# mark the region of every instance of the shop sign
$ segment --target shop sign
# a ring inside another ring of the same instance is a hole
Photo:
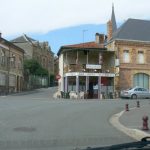
[[[86,69],[101,69],[101,65],[96,65],[90,64],[86,64]]]

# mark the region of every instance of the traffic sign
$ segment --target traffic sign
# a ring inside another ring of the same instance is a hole
[[[56,75],[56,79],[58,80],[62,77],[59,75],[60,74]]]

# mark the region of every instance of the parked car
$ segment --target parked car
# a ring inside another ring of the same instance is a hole
[[[134,99],[141,98],[150,98],[150,91],[149,90],[142,87],[133,87],[135,88],[131,88],[126,90],[121,91],[121,96],[120,94],[121,98],[130,98]]]

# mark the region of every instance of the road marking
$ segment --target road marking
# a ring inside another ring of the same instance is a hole
[[[44,99],[45,100],[49,100],[49,98],[30,98],[32,99],[43,100]]]
[[[0,97],[4,98],[8,96],[0,96]]]
[[[119,118],[123,115],[125,111],[120,111],[122,112],[113,115],[110,119],[111,120],[109,120],[112,125],[116,128],[132,138],[138,141],[140,141],[143,137],[150,136],[150,134],[148,134],[145,132],[137,129],[133,129],[125,127],[125,126],[120,123]],[[130,109],[135,109],[136,107],[132,108]]]

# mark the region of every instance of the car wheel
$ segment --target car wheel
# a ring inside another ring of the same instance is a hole
[[[133,99],[137,99],[137,96],[138,95],[134,94],[130,97]]]

